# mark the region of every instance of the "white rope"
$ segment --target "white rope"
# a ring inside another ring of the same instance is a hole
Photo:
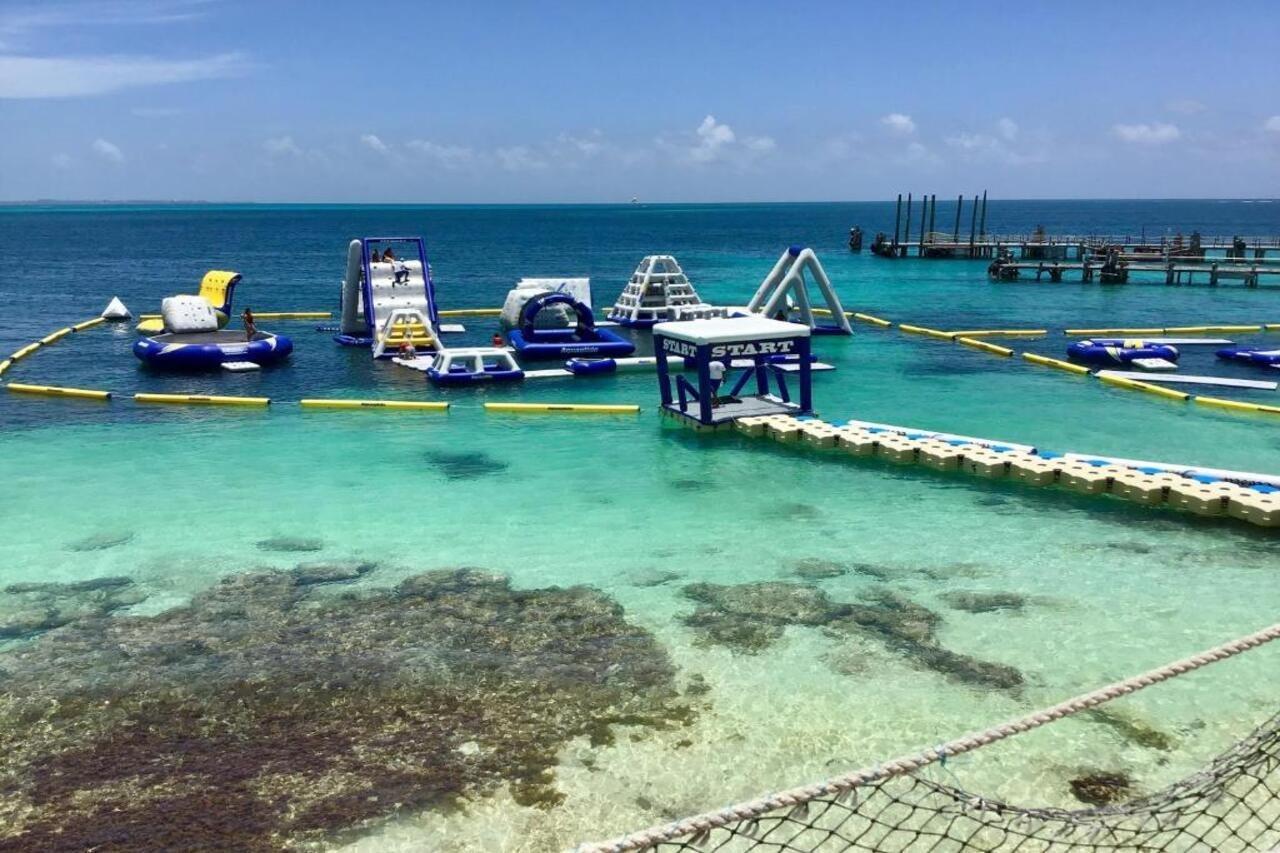
[[[611,841],[579,846],[579,853],[621,853],[654,847],[661,843],[758,817],[766,813],[918,770],[950,756],[958,755],[1028,731],[1258,647],[1280,638],[1280,622],[1269,627],[1210,649],[982,731],[968,734],[947,743],[814,784],[772,794],[762,798],[631,834]]]

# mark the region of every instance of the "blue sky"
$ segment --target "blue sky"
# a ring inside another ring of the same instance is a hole
[[[727,2],[323,2],[220,0],[118,0],[32,3],[0,2],[0,199],[58,198],[417,202],[701,201],[885,199],[906,190],[949,196],[986,188],[996,197],[1276,197],[1280,192],[1280,5],[1272,2],[1191,3]]]

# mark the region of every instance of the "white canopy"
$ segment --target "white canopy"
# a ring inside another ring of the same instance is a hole
[[[809,326],[756,316],[748,316],[658,323],[653,329],[655,334],[699,345],[762,340],[776,340],[810,336],[811,331]]]

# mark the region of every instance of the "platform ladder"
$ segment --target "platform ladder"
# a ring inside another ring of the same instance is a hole
[[[412,344],[417,349],[425,348],[436,349],[438,345],[436,334],[424,312],[415,308],[400,308],[392,311],[377,331],[374,342],[373,357],[380,358],[384,356],[388,348],[395,350],[407,343]]]

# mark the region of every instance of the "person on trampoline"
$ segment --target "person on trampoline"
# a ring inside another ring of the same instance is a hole
[[[244,327],[246,341],[253,341],[257,334],[255,319],[251,310],[247,306],[242,313],[242,320]]]

